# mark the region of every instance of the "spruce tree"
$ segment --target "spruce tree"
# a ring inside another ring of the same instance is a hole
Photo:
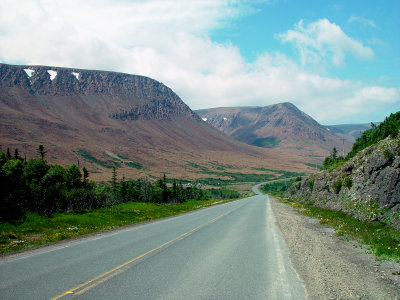
[[[116,192],[117,184],[117,175],[116,168],[117,167],[113,166],[112,173],[112,177],[111,182],[113,191]]]
[[[37,152],[40,156],[43,161],[45,157],[45,154],[49,151],[45,150],[45,149],[43,145],[39,145],[37,151]]]

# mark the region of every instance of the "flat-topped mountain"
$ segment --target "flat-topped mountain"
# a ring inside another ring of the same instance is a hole
[[[36,148],[42,143],[48,151],[46,158],[52,163],[67,164],[76,163],[88,168],[93,179],[109,179],[112,166],[117,167],[120,175],[133,177],[146,176],[159,177],[162,172],[178,178],[224,177],[220,168],[230,168],[242,173],[260,173],[260,168],[271,169],[275,168],[302,171],[308,169],[304,164],[282,154],[271,152],[267,149],[252,147],[237,141],[206,123],[183,102],[170,88],[155,80],[142,76],[111,72],[41,66],[17,66],[0,64],[0,145],[2,150],[18,148],[21,155],[29,157],[37,157]],[[283,164],[276,164],[281,159]]]
[[[96,71],[39,66],[13,66],[0,64],[0,84],[2,88],[18,88],[27,92],[32,95],[58,97],[78,96],[86,97],[97,96],[109,98],[107,110],[112,118],[123,120],[127,119],[131,120],[146,119],[171,119],[178,116],[195,119],[199,118],[189,108],[172,90],[161,83],[146,77],[113,72]]]

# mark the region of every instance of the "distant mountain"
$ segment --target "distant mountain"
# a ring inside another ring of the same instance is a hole
[[[166,172],[169,177],[186,178],[213,177],[224,178],[222,170],[234,170],[244,173],[262,173],[259,168],[272,169],[276,168],[302,171],[307,170],[303,163],[290,156],[247,145],[237,141],[204,122],[169,88],[161,83],[147,77],[111,72],[41,66],[17,66],[0,64],[0,146],[2,150],[18,148],[21,155],[37,158],[36,149],[40,143],[48,149],[47,158],[51,163],[68,164],[77,163],[88,168],[94,180],[109,179],[112,166],[117,166],[119,175],[135,177],[144,176],[159,177],[161,172]]]
[[[344,148],[346,152],[350,150],[352,144],[347,141],[343,142],[340,137],[335,134],[290,103],[281,103],[264,107],[241,107],[221,108],[205,109],[196,111],[202,119],[216,128],[238,140],[254,146],[273,148],[280,151],[286,151],[290,149],[297,149],[299,155],[306,157],[325,157],[334,146],[340,149]]]
[[[349,141],[354,142],[356,138],[360,137],[362,132],[371,128],[371,124],[367,124],[348,124],[334,125],[330,125],[324,126],[333,133],[343,136],[349,140]]]

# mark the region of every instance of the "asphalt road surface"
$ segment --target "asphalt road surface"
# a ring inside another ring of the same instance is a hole
[[[257,195],[252,197],[212,207],[183,215],[54,246],[48,247],[18,255],[0,259],[0,299],[209,299],[305,299],[305,289],[292,266],[287,247],[276,225],[267,195]]]

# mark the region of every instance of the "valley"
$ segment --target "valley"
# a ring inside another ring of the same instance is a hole
[[[56,163],[64,166],[74,163],[89,170],[91,179],[96,181],[109,180],[113,166],[117,168],[119,177],[134,178],[160,178],[160,174],[165,173],[171,178],[210,181],[218,179],[225,181],[234,181],[245,173],[256,181],[260,181],[281,176],[281,170],[300,173],[312,172],[313,168],[306,164],[313,162],[314,152],[309,152],[305,165],[304,158],[299,159],[296,149],[284,151],[274,149],[251,146],[236,140],[206,123],[181,100],[173,91],[161,83],[147,77],[110,72],[39,66],[17,66],[0,64],[0,143],[2,151],[18,149],[22,156],[29,158],[37,157],[36,148],[42,144],[47,150],[46,159],[51,163]],[[326,153],[317,151],[321,157]]]

